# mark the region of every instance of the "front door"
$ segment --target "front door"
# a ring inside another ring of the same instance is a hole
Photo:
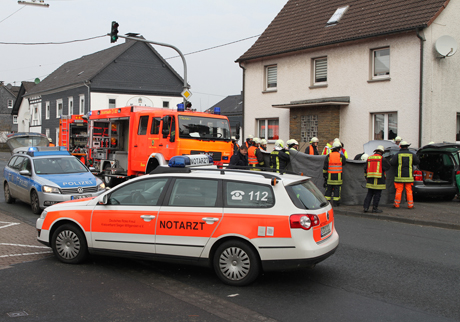
[[[100,250],[114,250],[139,253],[155,253],[155,228],[160,207],[159,207],[168,179],[163,177],[159,178],[148,177],[146,179],[135,181],[130,184],[122,186],[110,193],[107,205],[96,205],[93,211],[91,223],[91,239],[93,244],[93,248]]]

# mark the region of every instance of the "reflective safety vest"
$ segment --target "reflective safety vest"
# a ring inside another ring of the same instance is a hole
[[[397,172],[394,179],[394,182],[402,182],[407,183],[414,182],[413,173],[413,154],[409,152],[407,153],[399,153],[397,154],[398,160],[398,165]]]
[[[328,155],[330,153],[332,146],[333,145],[331,145],[328,143],[327,143],[322,152],[322,155]]]
[[[368,157],[367,162],[367,177],[370,178],[381,178],[383,174],[382,165],[382,156],[378,154],[374,154],[374,155]]]
[[[341,154],[338,152],[333,152],[329,154],[328,169],[328,173],[342,173],[342,163]]]
[[[258,161],[255,153],[257,149],[255,146],[251,146],[248,150],[248,164],[251,165],[257,165],[258,163]]]

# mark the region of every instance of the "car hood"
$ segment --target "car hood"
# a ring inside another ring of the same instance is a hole
[[[44,135],[40,133],[24,133],[16,133],[9,135],[6,142],[11,152],[15,149],[23,147],[42,146],[48,146],[49,142],[48,138]]]
[[[46,182],[54,186],[58,186],[61,188],[69,188],[88,187],[95,186],[103,182],[87,171],[83,173],[58,174],[48,174],[38,175],[46,185]]]
[[[368,154],[369,156],[374,154],[374,150],[380,145],[381,145],[386,149],[390,147],[397,147],[399,146],[392,141],[384,140],[371,140],[363,145],[363,149],[364,153]]]

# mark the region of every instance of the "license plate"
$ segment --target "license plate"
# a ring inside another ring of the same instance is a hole
[[[91,197],[91,195],[78,195],[74,196],[71,196],[71,200],[75,200],[78,199],[87,198]]]
[[[321,227],[321,237],[323,237],[331,233],[331,224],[329,224],[323,227]]]

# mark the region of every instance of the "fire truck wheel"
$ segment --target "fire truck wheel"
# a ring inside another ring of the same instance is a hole
[[[110,164],[106,164],[104,167],[104,174],[103,178],[104,182],[107,187],[113,187],[118,183],[116,178],[115,178],[108,176],[104,175],[106,174],[110,174],[111,165]]]

